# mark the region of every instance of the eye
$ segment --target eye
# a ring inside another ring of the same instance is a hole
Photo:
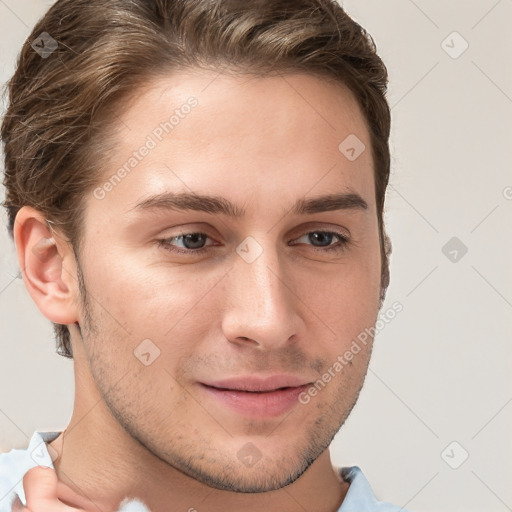
[[[323,252],[336,251],[341,251],[345,249],[349,241],[348,237],[344,234],[330,231],[312,231],[305,234],[297,240],[306,239],[306,243],[312,242],[315,249]],[[339,243],[332,245],[332,244],[333,239],[337,239]],[[318,243],[320,245],[314,245]]]
[[[207,234],[200,232],[190,232],[188,233],[182,233],[178,235],[164,239],[158,240],[158,244],[169,251],[181,254],[200,254],[208,250],[208,246],[204,247],[203,245],[208,238],[209,238]],[[184,250],[172,243],[177,241],[184,244]]]
[[[216,244],[210,244],[205,246],[205,241],[211,238],[206,233],[200,232],[190,232],[188,233],[183,233],[167,238],[157,240],[158,245],[169,251],[180,254],[195,255],[207,252],[209,247]],[[330,231],[310,231],[295,241],[292,245],[296,245],[297,241],[305,238],[307,243],[312,243],[315,250],[323,252],[336,251],[341,251],[345,249],[349,241],[348,237],[344,234]],[[332,245],[333,239],[339,242]],[[174,245],[177,243],[183,244],[182,246]]]

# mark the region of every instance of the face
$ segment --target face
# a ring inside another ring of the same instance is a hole
[[[364,119],[349,90],[310,75],[260,78],[190,71],[157,79],[118,112],[113,146],[99,186],[86,197],[85,229],[80,263],[84,295],[80,316],[81,338],[71,342],[83,344],[84,359],[74,363],[86,367],[116,420],[147,449],[177,469],[213,487],[244,492],[259,492],[279,488],[298,478],[327,447],[350,412],[362,386],[371,351],[371,339],[354,349],[356,337],[375,323],[379,305],[381,261],[370,140]]]

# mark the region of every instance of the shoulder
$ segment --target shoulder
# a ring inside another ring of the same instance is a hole
[[[377,500],[371,487],[362,470],[357,466],[339,468],[340,475],[350,485],[345,498],[338,512],[409,512],[402,507],[386,502]]]
[[[8,452],[0,453],[0,512],[11,512],[12,504],[16,496],[19,496],[23,504],[25,504],[25,496],[23,486],[23,477],[28,470],[35,466],[42,465],[54,467],[45,442],[49,442],[57,436],[60,432],[40,432],[36,431],[29,440],[27,448],[23,449],[13,449]]]

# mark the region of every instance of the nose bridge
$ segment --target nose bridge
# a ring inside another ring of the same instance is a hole
[[[296,307],[292,283],[287,282],[286,271],[279,253],[279,249],[272,241],[265,242],[249,237],[237,249],[237,255],[229,276],[229,291],[227,299],[229,304],[224,321],[224,327],[226,336],[233,341],[240,338],[252,340],[258,344],[272,346],[283,345],[298,331],[300,319]]]
[[[281,301],[286,300],[284,288],[282,261],[275,245],[268,241],[264,242],[261,237],[257,240],[251,237],[236,248],[239,258],[235,265],[236,276],[241,282],[241,297],[253,298],[255,309],[260,313],[273,313],[282,307]]]

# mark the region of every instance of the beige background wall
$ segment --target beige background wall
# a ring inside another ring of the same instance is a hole
[[[393,114],[393,174],[388,196],[387,223],[393,241],[392,280],[384,310],[398,300],[404,308],[379,334],[366,383],[357,406],[332,446],[335,465],[360,465],[379,497],[419,512],[477,511],[498,512],[512,509],[512,371],[512,265],[512,0],[352,0],[343,2],[348,12],[372,34],[391,74],[389,98]],[[34,430],[62,430],[70,417],[73,397],[72,362],[55,355],[51,326],[33,304],[18,274],[19,270],[6,229],[0,229],[1,258],[0,275],[0,452],[25,445]],[[0,80],[3,84],[12,73],[15,57],[29,30],[51,2],[32,0],[0,0]]]

